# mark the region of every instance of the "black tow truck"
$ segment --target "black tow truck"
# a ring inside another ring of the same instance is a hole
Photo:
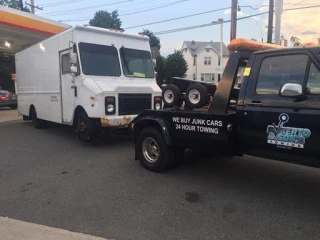
[[[160,110],[146,110],[133,120],[129,125],[133,134],[135,145],[135,157],[146,169],[157,172],[161,172],[178,165],[183,158],[185,149],[191,149],[211,153],[220,153],[225,156],[240,156],[244,154],[316,167],[320,167],[320,47],[309,47],[276,49],[257,51],[251,51],[259,46],[263,49],[266,44],[256,42],[254,46],[250,47],[251,41],[250,44],[235,46],[232,42],[228,45],[234,47],[235,53],[231,54],[219,85],[216,90],[209,108],[188,110],[177,107]],[[245,67],[243,78],[236,103],[232,103],[231,98],[238,72],[241,67]]]

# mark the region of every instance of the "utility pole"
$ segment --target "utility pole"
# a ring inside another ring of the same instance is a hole
[[[272,43],[272,39],[273,27],[273,23],[274,7],[274,0],[269,0],[269,13],[268,26],[268,30],[267,43]]]
[[[237,0],[232,0],[231,7],[231,26],[230,41],[231,41],[236,38],[237,21]]]
[[[281,45],[280,44],[280,40],[281,24],[281,17],[283,5],[283,0],[278,0],[276,1],[275,10],[275,14],[276,18],[275,25],[275,44]]]
[[[23,11],[23,1],[21,0],[19,0],[19,6],[21,11]]]
[[[35,14],[35,8],[40,10],[44,10],[42,9],[44,8],[37,6],[34,5],[34,0],[30,0],[30,4],[26,2],[24,3],[27,5],[31,7],[31,13],[34,14]]]

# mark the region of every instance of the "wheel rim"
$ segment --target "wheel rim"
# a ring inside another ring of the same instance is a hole
[[[200,93],[197,89],[193,89],[189,92],[188,97],[189,101],[193,104],[195,104],[199,103],[201,98]]]
[[[160,151],[158,143],[152,138],[148,137],[143,142],[142,146],[142,150],[144,157],[148,162],[153,163],[157,161],[159,157]]]
[[[166,90],[164,93],[164,98],[165,102],[171,104],[174,100],[174,95],[172,90]]]

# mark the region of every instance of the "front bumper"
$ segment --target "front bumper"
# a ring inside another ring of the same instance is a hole
[[[17,104],[17,101],[15,100],[10,100],[6,101],[0,101],[0,107],[3,107],[15,105]]]
[[[110,127],[127,127],[128,125],[137,115],[126,115],[124,116],[104,116],[100,117],[101,127],[105,128]]]

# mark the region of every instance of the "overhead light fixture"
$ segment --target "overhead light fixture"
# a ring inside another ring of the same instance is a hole
[[[7,41],[6,40],[4,45],[9,48],[11,47],[11,44]]]
[[[45,51],[45,48],[41,42],[39,45],[39,48],[43,51]]]

